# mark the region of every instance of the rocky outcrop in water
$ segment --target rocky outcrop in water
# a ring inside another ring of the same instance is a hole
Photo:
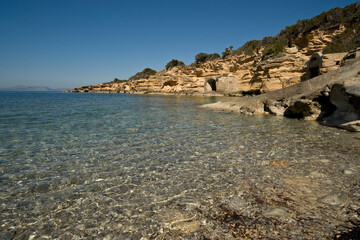
[[[344,59],[344,66],[339,69],[286,88],[270,92],[253,97],[243,98],[237,101],[227,102],[221,102],[202,106],[205,108],[238,112],[248,114],[266,114],[281,115],[292,118],[300,118],[308,120],[317,120],[326,125],[340,127],[352,131],[360,131],[360,48],[356,51],[350,52]],[[352,55],[352,59],[348,57]]]

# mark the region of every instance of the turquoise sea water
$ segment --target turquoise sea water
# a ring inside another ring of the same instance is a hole
[[[251,116],[209,111],[198,108],[199,105],[222,100],[218,98],[172,96],[146,96],[115,94],[91,94],[32,92],[0,92],[0,238],[54,238],[73,239],[80,238],[137,239],[171,235],[179,222],[197,221],[196,228],[176,234],[194,234],[198,231],[208,231],[206,211],[212,199],[239,195],[249,181],[265,179],[268,172],[268,161],[275,159],[291,163],[299,177],[315,170],[303,166],[315,166],[317,171],[335,175],[346,169],[357,171],[359,166],[358,155],[359,135],[341,130],[322,126],[316,123],[270,116]],[[323,158],[333,164],[330,170],[317,165]],[[333,181],[331,185],[342,184],[343,178],[332,177]],[[286,170],[289,176],[296,173]],[[196,210],[202,207],[202,213]]]

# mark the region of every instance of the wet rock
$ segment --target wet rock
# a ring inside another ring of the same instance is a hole
[[[14,239],[15,235],[16,235],[16,231],[14,230],[13,230],[3,233],[0,234],[0,239]]]
[[[284,218],[288,216],[287,209],[282,207],[270,207],[272,208],[268,208],[262,212],[265,217],[274,218]]]
[[[337,127],[350,131],[355,132],[360,132],[360,120],[355,120],[357,121],[352,121],[345,123],[339,123]],[[335,127],[334,122],[332,122],[332,123]]]
[[[281,101],[274,101],[269,99],[264,103],[264,107],[265,111],[269,112],[270,114],[279,116],[283,116],[285,111],[286,111],[286,103],[285,103]]]
[[[130,190],[128,186],[124,185],[120,185],[122,186],[119,186],[118,190],[120,194],[123,194],[129,191]]]
[[[309,176],[313,178],[324,178],[327,176],[325,174],[317,172],[318,171],[314,171],[310,173]]]
[[[351,169],[347,169],[343,170],[343,173],[346,175],[350,175],[354,174],[354,171]]]
[[[327,195],[320,198],[318,198],[318,202],[319,202],[332,206],[340,205],[344,204],[345,200],[343,196],[340,195],[342,194],[329,194],[331,195]]]
[[[102,239],[105,240],[109,240],[114,239],[114,236],[113,236],[109,234],[107,235]]]
[[[38,183],[40,184],[35,184],[31,187],[29,188],[29,192],[34,193],[44,193],[48,191],[50,187],[50,184],[48,183]]]
[[[269,161],[269,165],[278,166],[278,167],[287,168],[291,166],[292,166],[292,164],[284,160],[274,159],[276,160],[271,160]]]
[[[360,77],[359,75],[349,78],[341,82],[334,84],[331,90],[330,95],[330,100],[332,104],[336,106],[336,110],[328,117],[324,118],[324,122],[326,125],[335,126],[351,131],[360,131]]]
[[[240,211],[247,207],[247,201],[237,196],[232,196],[234,197],[231,197],[224,199],[223,204],[223,206],[226,210],[231,211]]]
[[[191,233],[196,231],[200,228],[201,224],[199,221],[183,221],[185,222],[180,222],[172,224],[171,227],[173,230],[178,231],[185,233]]]
[[[328,163],[331,161],[328,159],[320,159],[316,161],[319,161],[317,162],[324,163]]]
[[[311,99],[301,99],[297,100],[291,101],[290,105],[286,110],[283,115],[293,118],[303,118],[307,120],[316,120],[319,116],[321,112],[321,106],[318,102],[310,100]]]

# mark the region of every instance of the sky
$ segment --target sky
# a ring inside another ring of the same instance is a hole
[[[48,0],[0,0],[0,88],[19,85],[32,86],[45,86],[53,88],[71,88],[111,81],[115,78],[126,79],[147,67],[157,70],[164,69],[166,64],[173,59],[181,60],[187,64],[194,62],[194,56],[200,52],[221,54],[226,47],[233,46],[235,50],[247,41],[275,35],[287,26],[294,24],[300,19],[308,19],[335,7],[343,7],[357,1],[355,0],[187,0]]]

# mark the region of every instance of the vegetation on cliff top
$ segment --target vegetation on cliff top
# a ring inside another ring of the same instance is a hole
[[[104,84],[108,84],[119,83],[123,83],[129,81],[127,80],[121,80],[117,78],[113,78],[115,79],[113,81],[102,83]]]
[[[217,53],[210,54],[204,53],[200,53],[195,56],[195,62],[196,64],[201,63],[212,60],[219,59],[220,57],[221,56]]]
[[[275,56],[284,50],[285,46],[291,46],[295,39],[305,35],[316,29],[322,30],[339,28],[340,25],[343,25],[354,30],[351,34],[350,30],[342,36],[334,38],[334,46],[328,48],[326,53],[341,52],[349,51],[349,47],[351,44],[352,49],[360,46],[359,41],[360,8],[359,3],[355,3],[342,8],[335,8],[321,14],[311,19],[299,20],[295,25],[288,26],[284,29],[275,37],[266,37],[261,40],[252,40],[247,42],[242,46],[232,52],[233,55],[239,55],[243,53],[249,55],[253,55],[259,51],[261,47],[265,47],[264,55],[271,56]],[[346,40],[344,42],[341,38],[346,36]]]
[[[309,33],[313,30],[318,29],[323,30],[339,28],[340,25],[344,25],[347,29],[344,33],[334,37],[333,39],[333,43],[324,49],[324,53],[330,53],[345,52],[360,47],[360,39],[359,35],[360,29],[360,2],[346,6],[345,8],[335,8],[323,13],[311,19],[299,20],[295,25],[288,26],[275,36],[269,36],[265,37],[261,40],[252,40],[247,42],[236,50],[232,50],[233,47],[227,48],[225,50],[222,54],[222,58],[233,55],[242,55],[240,54],[252,55],[259,54],[263,49],[262,58],[265,59],[275,57],[280,53],[284,51],[286,46],[291,46],[295,40]],[[196,64],[207,61],[212,60],[209,56],[213,54],[200,53],[195,56],[195,62]]]
[[[233,45],[226,49],[222,53],[222,59],[232,55],[242,55],[240,54],[252,55],[259,54],[262,50],[262,58],[265,59],[275,57],[285,50],[285,46],[290,46],[298,39],[316,29],[325,30],[339,28],[340,25],[345,25],[346,29],[343,33],[334,37],[332,43],[327,46],[324,50],[324,53],[330,53],[345,52],[360,47],[360,1],[342,8],[337,7],[321,14],[311,19],[299,20],[296,24],[289,26],[282,30],[278,35],[265,37],[261,40],[252,40],[247,42],[236,50],[233,50]],[[198,64],[208,61],[220,59],[221,57],[218,53],[214,53],[210,54],[201,52],[195,56],[195,62],[191,65],[195,66]],[[135,80],[147,78],[152,75],[154,75],[158,72],[149,68],[145,68],[142,72],[138,72],[133,76],[128,79],[131,80]],[[173,59],[164,66],[168,70],[176,66],[184,66],[185,64],[181,61]],[[114,79],[113,83],[118,83],[125,80]]]
[[[344,32],[336,36],[332,39],[333,41],[328,46],[324,48],[323,52],[326,54],[327,53],[331,53],[344,52],[349,51],[355,49],[360,46],[360,34],[359,36],[360,30],[360,23],[356,24],[352,27],[347,28]]]
[[[174,59],[171,60],[171,61],[166,64],[166,67],[165,65],[166,70],[168,70],[174,67],[179,66],[185,66],[184,62]]]
[[[157,71],[150,68],[146,68],[141,72],[139,72],[134,75],[128,79],[131,80],[136,80],[148,78],[148,77],[156,74],[157,72]]]

